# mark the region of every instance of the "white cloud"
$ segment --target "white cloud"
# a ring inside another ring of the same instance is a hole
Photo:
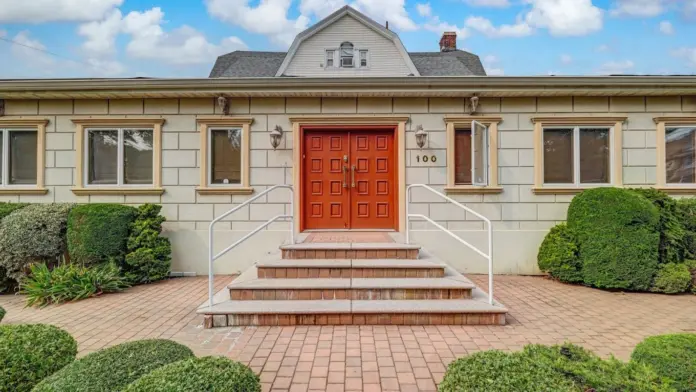
[[[597,52],[604,53],[611,51],[611,47],[609,45],[605,44],[600,44],[596,49]]]
[[[338,9],[346,4],[345,0],[301,0],[299,5],[299,9],[302,15],[304,15],[308,17],[313,15],[320,19],[325,17],[336,11]]]
[[[419,15],[423,17],[427,17],[431,16],[432,12],[431,8],[430,3],[420,3],[415,6]]]
[[[358,10],[366,14],[372,18],[378,23],[384,24],[387,20],[390,25],[395,27],[400,30],[407,31],[417,30],[418,26],[410,17],[405,8],[405,0],[356,0],[350,5]]]
[[[624,60],[622,61],[610,61],[605,63],[601,65],[597,71],[598,74],[607,75],[619,74],[623,74],[633,69],[635,65],[632,61],[628,60]]]
[[[567,54],[563,54],[560,56],[560,60],[562,64],[567,65],[571,64],[573,61],[573,57]]]
[[[691,19],[696,19],[696,0],[687,0],[685,5],[684,6],[683,13],[686,18]]]
[[[465,21],[466,26],[483,34],[489,37],[495,38],[506,37],[522,37],[531,35],[533,33],[533,29],[525,22],[519,22],[514,25],[502,25],[498,27],[495,27],[490,20],[482,17],[470,17]]]
[[[645,17],[653,17],[662,14],[665,10],[665,0],[616,0],[614,6],[611,10],[611,15],[616,16]]]
[[[95,21],[83,24],[78,29],[78,34],[87,38],[83,45],[84,49],[91,54],[100,56],[115,52],[115,40],[117,36],[121,31],[122,27],[122,15],[120,10],[115,10],[101,21]]]
[[[685,47],[674,51],[670,54],[677,58],[685,59],[690,66],[696,68],[696,47],[691,48]]]
[[[502,76],[505,74],[503,69],[499,64],[499,59],[494,55],[486,55],[482,61],[487,75],[492,76]]]
[[[663,34],[667,35],[671,35],[674,34],[674,28],[671,22],[667,21],[661,21],[659,25],[659,31]]]
[[[35,68],[42,68],[55,63],[55,59],[50,55],[44,52],[47,48],[39,40],[31,38],[29,31],[21,31],[12,38],[12,41],[16,43],[11,48],[12,55],[29,66]]]
[[[288,46],[299,32],[307,28],[310,19],[306,16],[301,14],[297,19],[288,19],[287,15],[291,5],[291,0],[262,0],[255,6],[250,6],[250,0],[206,0],[207,9],[209,14],[218,19],[241,27],[251,33],[268,36],[274,43],[284,46]]]
[[[104,60],[93,58],[91,58],[86,61],[92,67],[92,71],[95,76],[104,77],[112,77],[119,76],[125,73],[126,69],[124,65],[117,61],[113,60]]]
[[[593,5],[592,0],[524,0],[533,7],[525,16],[525,22],[534,28],[547,28],[552,36],[579,36],[586,35],[601,30],[603,25],[603,13],[601,9]]]
[[[511,5],[509,0],[464,0],[465,3],[471,6],[478,7],[486,7],[503,8],[507,7]]]
[[[81,22],[99,20],[115,8],[120,6],[124,0],[7,0],[0,0],[0,22],[9,23],[35,23],[63,21]]]
[[[464,40],[470,36],[469,30],[465,27],[461,27],[445,22],[441,21],[438,16],[433,16],[428,22],[422,25],[422,29],[429,31],[439,34],[446,32],[455,32],[457,35],[457,41]]]

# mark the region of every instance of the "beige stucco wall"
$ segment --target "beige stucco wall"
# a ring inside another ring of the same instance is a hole
[[[194,188],[199,184],[200,140],[196,127],[196,116],[215,114],[217,109],[213,99],[134,99],[130,100],[76,100],[6,101],[7,117],[40,116],[49,120],[46,139],[46,185],[49,194],[40,196],[0,196],[0,201],[27,202],[113,202],[137,205],[144,202],[161,203],[167,220],[165,233],[172,238],[174,251],[173,270],[179,272],[207,273],[207,228],[212,219],[250,197],[239,195],[198,196]],[[482,114],[497,114],[504,120],[499,124],[499,182],[504,192],[496,195],[455,195],[451,197],[492,219],[494,228],[495,273],[536,274],[536,251],[547,229],[564,219],[571,195],[534,195],[531,190],[534,182],[534,146],[532,117],[547,115],[598,114],[627,116],[623,136],[623,183],[627,186],[651,185],[656,181],[656,129],[653,116],[696,115],[696,97],[559,97],[555,98],[482,98],[479,109]],[[250,185],[258,192],[273,184],[292,183],[292,135],[289,117],[302,114],[393,113],[410,115],[406,136],[406,180],[408,184],[425,183],[442,190],[446,181],[446,147],[444,114],[465,114],[464,98],[234,98],[231,103],[231,113],[253,116],[250,136]],[[160,196],[76,196],[70,191],[75,185],[74,116],[106,116],[115,117],[160,116],[164,119],[162,149],[164,194]],[[288,191],[282,190],[265,197],[220,223],[215,234],[217,249],[221,249],[271,217],[281,213],[290,213]],[[436,197],[415,189],[410,211],[425,214],[485,249],[485,234],[481,223]],[[485,261],[423,222],[413,222],[414,240],[464,272],[487,272]],[[216,263],[216,272],[224,273],[243,270],[264,254],[277,251],[277,247],[289,237],[289,225],[278,222]],[[287,132],[276,152],[270,148],[268,131],[279,124]],[[417,149],[414,132],[419,124],[430,134],[424,150]],[[416,162],[415,155],[436,155],[436,162]]]

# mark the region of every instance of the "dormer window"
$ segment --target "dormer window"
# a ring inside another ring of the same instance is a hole
[[[368,65],[368,58],[367,60],[368,51],[366,50],[360,50],[359,53],[359,64],[360,68],[366,68]]]
[[[329,68],[330,67],[334,67],[334,57],[335,51],[333,50],[326,50],[326,56],[325,67]]]
[[[340,45],[340,66],[344,68],[350,68],[354,67],[354,49],[353,45],[349,42],[345,42]]]

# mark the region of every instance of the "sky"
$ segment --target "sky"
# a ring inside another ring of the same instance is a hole
[[[437,51],[442,31],[456,31],[458,48],[478,54],[490,75],[696,74],[696,0],[346,0],[0,0],[0,79],[84,77],[207,77],[217,56],[235,50],[286,51],[295,35],[347,3],[396,31],[409,51]]]

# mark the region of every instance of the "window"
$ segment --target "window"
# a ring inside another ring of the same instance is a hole
[[[345,42],[340,45],[340,62],[341,60],[340,66],[344,68],[352,68],[354,65],[354,48],[352,43]]]
[[[94,185],[101,186],[105,185],[124,186],[153,185],[154,175],[153,171],[154,165],[154,130],[150,129],[86,129],[87,145],[86,185]]]
[[[665,137],[664,141],[665,147],[665,180],[667,185],[678,184],[688,184],[692,185],[696,184],[696,125],[684,125],[682,126],[667,127],[665,130]]]
[[[543,184],[573,185],[592,184],[611,184],[611,163],[612,159],[611,138],[611,128],[595,127],[561,127],[557,128],[543,128]]]
[[[335,51],[333,50],[327,50],[326,53],[325,68],[334,67],[334,57]]]
[[[38,133],[36,129],[0,129],[0,187],[10,186],[37,185],[38,181],[37,145],[38,141]]]
[[[450,193],[499,193],[503,190],[498,186],[497,159],[497,125],[502,120],[498,117],[468,116],[446,116],[448,145],[447,156],[447,173],[448,177],[446,191]]]
[[[360,63],[360,67],[363,68],[364,68],[368,66],[368,58],[367,60],[368,51],[366,50],[360,50],[359,53]]]
[[[237,185],[241,184],[242,160],[242,130],[237,127],[232,129],[210,129],[210,175],[209,180],[211,184]]]

